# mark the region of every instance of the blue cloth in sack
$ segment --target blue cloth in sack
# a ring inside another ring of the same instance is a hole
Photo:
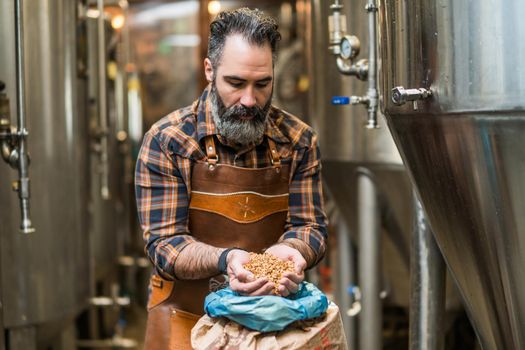
[[[307,282],[302,282],[299,286],[298,292],[287,297],[274,296],[270,295],[264,296],[242,296],[229,288],[225,288],[209,294],[205,299],[205,311],[209,317],[225,317],[238,323],[248,328],[262,332],[269,332],[282,330],[295,321],[309,319],[318,317],[324,314],[328,307],[328,301],[326,295],[319,290],[315,285]]]

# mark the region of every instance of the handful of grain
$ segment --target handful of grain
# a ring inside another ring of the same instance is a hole
[[[256,253],[250,253],[250,261],[244,265],[245,269],[253,273],[256,279],[261,277],[265,277],[275,285],[274,294],[278,295],[279,293],[277,288],[284,272],[294,272],[294,263],[291,261],[285,261],[280,259],[269,253],[258,254]]]

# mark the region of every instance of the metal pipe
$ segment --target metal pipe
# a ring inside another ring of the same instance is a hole
[[[336,60],[338,70],[343,74],[348,75],[357,75],[357,70],[356,70],[354,65],[350,65],[346,63],[346,62],[343,58],[339,57],[337,57]]]
[[[334,3],[330,7],[332,11],[332,17],[329,21],[329,25],[330,45],[332,50],[334,54],[339,54],[338,50],[340,42],[342,38],[346,31],[346,25],[345,16],[341,15],[341,11],[343,7],[338,0],[335,0]]]
[[[358,54],[360,45],[357,37],[351,36],[346,36],[346,22],[342,21],[340,13],[342,6],[337,1],[330,7],[333,13],[330,23],[330,49],[333,54],[337,56],[336,61],[338,70],[343,74],[356,76],[360,80],[368,80],[368,87],[367,94],[362,97],[362,103],[367,106],[368,114],[366,128],[370,129],[379,128],[377,119],[378,107],[377,70],[377,35],[376,20],[378,8],[375,0],[368,0],[366,7],[368,13],[369,55],[368,60],[361,60],[354,64],[352,58]],[[349,48],[353,50],[348,53]],[[343,50],[340,46],[344,46]]]
[[[11,160],[12,151],[13,151],[9,144],[6,140],[2,140],[1,145],[1,154],[3,159],[9,164],[11,164],[10,158]]]
[[[347,75],[356,76],[359,80],[366,81],[368,76],[368,61],[365,59],[360,60],[357,62],[350,65],[346,63],[344,59],[340,57],[336,57],[336,62],[338,70],[343,74]],[[352,60],[349,61],[352,63]]]
[[[5,162],[7,162],[11,167],[16,168],[18,164],[18,152],[14,144],[14,136],[11,130],[10,111],[10,105],[9,100],[5,92],[5,83],[0,80],[0,143],[1,155]]]
[[[382,315],[380,295],[380,278],[381,274],[380,263],[380,217],[376,186],[373,179],[373,174],[366,168],[360,167],[357,169],[358,201],[358,229],[360,249],[359,256],[359,284],[362,294],[362,310],[360,314],[359,333],[359,349],[374,350],[382,350]]]
[[[27,234],[35,231],[31,224],[29,201],[30,197],[29,164],[29,159],[27,151],[27,142],[26,138],[28,134],[26,127],[25,94],[25,81],[24,58],[23,17],[22,0],[15,0],[15,18],[16,66],[17,88],[17,103],[18,115],[17,113],[18,129],[17,133],[18,139],[19,155],[18,160],[19,182],[17,187],[18,195],[20,200],[21,214],[21,220],[20,231]]]
[[[336,226],[338,247],[337,246],[338,266],[338,285],[339,305],[345,333],[349,350],[355,348],[355,323],[354,318],[349,316],[347,312],[351,307],[351,302],[348,290],[354,280],[354,276],[353,263],[354,259],[349,230],[343,218],[339,215]]]
[[[108,133],[109,131],[107,109],[107,96],[106,67],[107,66],[106,59],[105,23],[104,8],[104,0],[97,0],[97,4],[99,15],[97,25],[98,42],[99,94],[99,111],[100,133],[100,156],[101,166],[100,170],[101,182],[101,195],[103,199],[110,199],[109,184],[109,171],[108,148]]]
[[[435,241],[421,204],[414,193],[414,202],[415,216],[411,254],[411,280],[409,350],[444,350],[444,332],[443,323],[445,308],[446,276],[446,272],[444,260]]]
[[[369,100],[368,105],[368,118],[366,126],[369,129],[378,128],[377,114],[378,106],[377,76],[377,64],[376,53],[377,47],[376,40],[377,42],[376,24],[377,8],[375,0],[368,0],[366,7],[368,14],[369,47],[368,70],[368,82],[369,84],[367,94]]]

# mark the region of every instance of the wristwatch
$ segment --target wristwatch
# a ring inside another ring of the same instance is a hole
[[[233,248],[228,248],[223,251],[220,255],[218,262],[218,269],[221,274],[227,274],[227,257],[230,251],[237,249],[239,250],[243,250],[246,251],[244,249],[236,247],[231,247]]]

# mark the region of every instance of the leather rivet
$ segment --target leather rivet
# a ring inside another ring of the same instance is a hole
[[[207,149],[210,151],[214,150],[213,149],[211,146]]]
[[[176,310],[171,310],[171,315],[174,316],[178,313],[177,312]]]

